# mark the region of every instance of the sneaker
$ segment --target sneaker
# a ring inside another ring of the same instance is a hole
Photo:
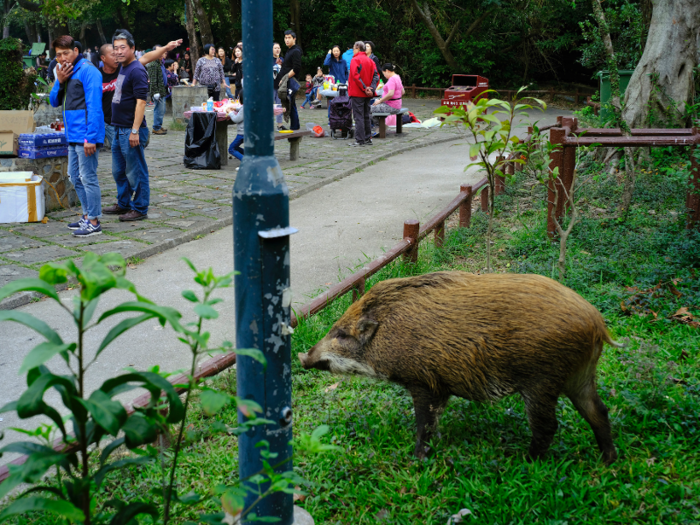
[[[364,145],[373,145],[373,143],[371,139],[372,138],[368,139],[364,142]]]
[[[67,225],[68,229],[73,230],[79,230],[83,229],[84,226],[87,221],[84,216],[80,216],[82,217],[76,222],[70,223]]]
[[[356,141],[349,144],[348,145],[348,146],[353,147],[360,147],[364,146],[364,143],[358,142]]]
[[[288,130],[288,128],[282,125],[281,125],[277,127],[278,131]]]
[[[117,215],[123,215],[129,212],[131,210],[127,208],[122,208],[117,204],[107,207],[102,210],[104,214]]]
[[[157,135],[165,135],[167,134],[167,130],[165,130],[161,128],[162,129],[157,130],[153,130],[152,133],[152,134]]]
[[[97,225],[93,225],[91,222],[86,220],[82,228],[73,232],[73,236],[80,237],[85,237],[102,234],[101,222],[100,224],[99,220]]]
[[[142,214],[134,210],[130,210],[125,214],[119,216],[119,221],[123,222],[127,222],[147,219],[148,218],[147,214]]]

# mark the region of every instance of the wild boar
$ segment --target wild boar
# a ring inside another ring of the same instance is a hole
[[[555,412],[559,396],[565,394],[592,429],[605,462],[610,464],[618,457],[612,440],[608,409],[597,394],[596,367],[605,342],[616,347],[598,310],[575,292],[551,279],[539,275],[505,274],[476,275],[457,271],[432,273],[416,277],[386,280],[375,285],[358,301],[352,304],[324,338],[299,358],[305,369],[318,369],[337,374],[360,375],[395,382],[405,387],[413,398],[417,427],[416,457],[424,458],[428,450],[427,444],[451,395],[475,401],[488,401],[519,393],[524,400],[532,436],[529,453],[532,458],[540,458],[548,450],[558,426]]]

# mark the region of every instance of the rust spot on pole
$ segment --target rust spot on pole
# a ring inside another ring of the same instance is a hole
[[[459,226],[462,228],[466,228],[470,227],[471,217],[471,211],[473,196],[473,189],[471,185],[460,185],[460,193],[466,193],[467,197],[462,201],[459,207]]]
[[[359,278],[353,286],[352,291],[352,303],[356,302],[358,299],[364,295],[366,282],[364,278]]]
[[[417,263],[418,253],[418,248],[420,228],[420,224],[418,220],[408,220],[404,222],[403,239],[410,242],[411,246],[404,255],[404,260],[413,263]]]

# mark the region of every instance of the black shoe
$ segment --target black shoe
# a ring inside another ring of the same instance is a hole
[[[364,142],[364,145],[373,145],[373,143],[371,139],[372,138],[368,139]]]
[[[282,125],[278,126],[277,130],[280,131],[284,130],[288,130],[288,128]]]
[[[356,141],[349,144],[348,145],[348,146],[353,147],[360,147],[364,146],[364,143],[358,142]]]

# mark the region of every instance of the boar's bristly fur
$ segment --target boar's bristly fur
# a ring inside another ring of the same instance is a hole
[[[592,428],[604,461],[611,463],[618,457],[612,440],[608,411],[597,392],[596,366],[605,342],[614,346],[601,314],[588,302],[572,290],[548,278],[536,275],[506,274],[475,275],[462,272],[439,272],[416,277],[388,280],[376,284],[339,319],[327,335],[305,354],[298,354],[303,366],[343,374],[363,375],[395,382],[407,388],[413,399],[417,425],[416,456],[425,457],[428,441],[451,394],[474,401],[494,400],[517,392],[523,397],[532,434],[529,452],[532,457],[541,457],[548,449],[558,426],[555,411],[559,395],[566,395]]]

